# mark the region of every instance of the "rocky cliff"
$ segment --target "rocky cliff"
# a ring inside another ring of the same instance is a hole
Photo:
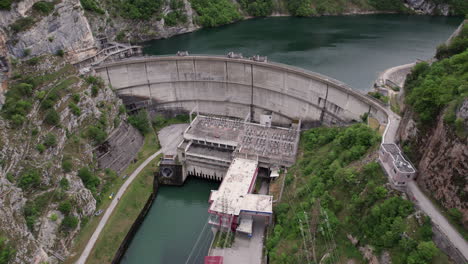
[[[4,112],[0,118],[0,205],[0,233],[8,238],[17,251],[12,263],[55,263],[69,254],[68,250],[81,227],[94,212],[96,208],[96,198],[101,185],[91,188],[84,177],[83,167],[88,169],[101,184],[112,181],[113,177],[99,171],[93,153],[96,138],[90,134],[91,128],[99,126],[104,135],[109,133],[120,125],[119,101],[110,88],[102,86],[96,91],[87,79],[79,77],[76,70],[57,56],[43,56],[34,68],[28,62],[18,63],[14,70],[21,75],[20,79],[9,81],[14,88],[29,83],[27,76],[34,76],[32,99],[23,101],[31,103],[30,111],[27,115],[27,121],[19,125],[7,118],[8,112]],[[53,125],[48,116],[52,112],[59,113]],[[6,111],[10,109],[7,95]],[[52,99],[53,105],[45,104]],[[55,98],[47,96],[53,93]],[[70,205],[62,205],[65,201]]]
[[[463,221],[465,228],[468,228],[468,143],[467,138],[461,138],[456,135],[453,127],[446,124],[443,118],[443,114],[439,115],[434,125],[430,129],[423,132],[418,129],[414,117],[414,113],[410,110],[405,112],[400,125],[399,134],[400,140],[404,145],[408,146],[406,150],[410,155],[418,170],[417,182],[423,189],[440,203],[447,209],[456,208],[460,210],[463,214]],[[468,120],[468,100],[465,100],[461,107],[457,111],[457,116],[466,120]],[[468,121],[465,125],[468,130]]]
[[[8,44],[10,54],[18,58],[27,57],[48,53],[53,54],[60,50],[66,51],[71,60],[78,60],[94,54],[97,50],[94,37],[88,22],[81,7],[79,0],[63,0],[53,5],[53,9],[45,13],[42,11],[36,11],[33,7],[37,0],[27,0],[25,1],[19,1],[14,3],[11,11],[4,11],[0,10],[0,27],[6,32],[8,32]]]

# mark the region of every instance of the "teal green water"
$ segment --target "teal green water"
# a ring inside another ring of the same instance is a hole
[[[434,55],[436,46],[445,41],[461,22],[463,18],[451,17],[441,17],[394,15],[365,15],[361,16],[337,16],[306,18],[282,17],[253,19],[217,28],[203,29],[193,33],[176,36],[168,39],[152,41],[145,43],[145,53],[156,55],[174,54],[179,50],[186,50],[193,54],[226,54],[230,51],[240,52],[247,56],[256,54],[267,55],[270,60],[300,67],[327,75],[346,83],[352,87],[361,90],[368,90],[381,71],[391,67],[412,62],[418,59],[427,59]]]
[[[462,18],[391,15],[372,15],[368,16],[345,16],[310,18],[291,18],[287,17],[254,19],[222,27],[202,30],[164,40],[157,40],[146,43],[145,53],[159,55],[174,54],[179,50],[187,50],[194,54],[226,54],[230,51],[241,52],[247,56],[255,54],[267,55],[271,60],[301,67],[333,77],[358,89],[367,90],[376,78],[378,73],[389,67],[412,62],[417,59],[427,59],[434,55],[436,46],[446,40],[460,23]],[[161,187],[158,195],[149,213],[130,246],[122,262],[128,264],[174,264],[185,263],[201,231],[206,223],[209,193],[211,189],[217,189],[217,184],[197,179],[189,179],[183,187]],[[201,260],[206,253],[207,245],[200,242],[193,255],[200,255],[196,260]],[[209,241],[210,232],[204,232],[202,240]]]
[[[121,263],[136,264],[174,264],[185,263],[196,241],[207,221],[208,213],[208,201],[210,190],[216,190],[219,184],[211,181],[193,178],[189,178],[183,187],[162,186],[159,190],[158,194],[149,212],[140,228],[134,238]],[[198,254],[198,260],[202,260],[206,254],[212,234],[210,229],[207,227],[203,233],[202,240],[195,249],[192,255],[192,260]]]

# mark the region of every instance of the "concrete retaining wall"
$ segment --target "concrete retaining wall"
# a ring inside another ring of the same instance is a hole
[[[143,144],[144,139],[137,129],[136,129],[124,121],[115,132],[114,131],[106,141],[95,149],[95,152],[98,162],[100,169],[110,168],[120,174],[133,160]]]
[[[342,124],[360,120],[360,116],[368,112],[382,123],[386,123],[387,115],[381,106],[374,100],[331,78],[301,69],[281,64],[260,62],[244,59],[231,59],[226,57],[206,56],[169,56],[167,57],[151,57],[132,59],[103,65],[95,68],[96,73],[115,89],[120,96],[148,102],[150,107],[157,110],[175,109],[189,111],[197,106],[202,113],[244,118],[251,112],[255,121],[259,121],[260,116],[265,110],[273,112],[273,124],[289,124],[293,120],[301,119],[305,126],[319,122],[327,125]]]

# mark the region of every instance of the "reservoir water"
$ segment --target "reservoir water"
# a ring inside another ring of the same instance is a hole
[[[270,60],[300,67],[332,77],[360,90],[368,90],[379,73],[390,67],[410,63],[418,59],[424,60],[433,56],[437,46],[447,40],[461,22],[463,18],[453,17],[409,16],[405,15],[363,15],[361,16],[335,16],[306,18],[286,17],[258,18],[216,28],[203,29],[189,34],[180,35],[164,40],[156,40],[145,43],[145,53],[157,55],[175,54],[179,51],[187,50],[192,54],[213,54],[224,55],[231,51],[242,53],[245,57],[257,54],[267,56]]]
[[[333,77],[348,84],[352,87],[364,91],[368,90],[379,73],[387,68],[412,62],[418,59],[428,59],[434,55],[436,46],[445,41],[461,22],[462,18],[392,15],[367,15],[365,16],[343,16],[308,18],[297,18],[285,17],[253,19],[217,28],[203,29],[193,33],[181,35],[169,39],[152,41],[145,43],[145,53],[156,55],[174,54],[180,50],[186,50],[193,54],[226,54],[230,51],[240,52],[247,56],[258,54],[268,56],[270,60],[301,67]],[[128,264],[184,264],[207,220],[208,201],[210,190],[217,189],[218,184],[198,179],[189,179],[183,187],[172,187],[162,186],[150,211],[131,244],[122,262]],[[194,254],[199,254],[199,260],[203,259],[209,244],[199,243]],[[202,240],[208,241],[210,232],[206,232]]]

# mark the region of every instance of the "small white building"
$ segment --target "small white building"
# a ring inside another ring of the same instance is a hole
[[[416,171],[410,162],[405,159],[399,147],[395,144],[391,143],[392,144],[381,144],[379,152],[379,158],[381,163],[386,169],[389,174],[392,183],[396,186],[406,186],[409,181],[413,180],[416,173]]]

